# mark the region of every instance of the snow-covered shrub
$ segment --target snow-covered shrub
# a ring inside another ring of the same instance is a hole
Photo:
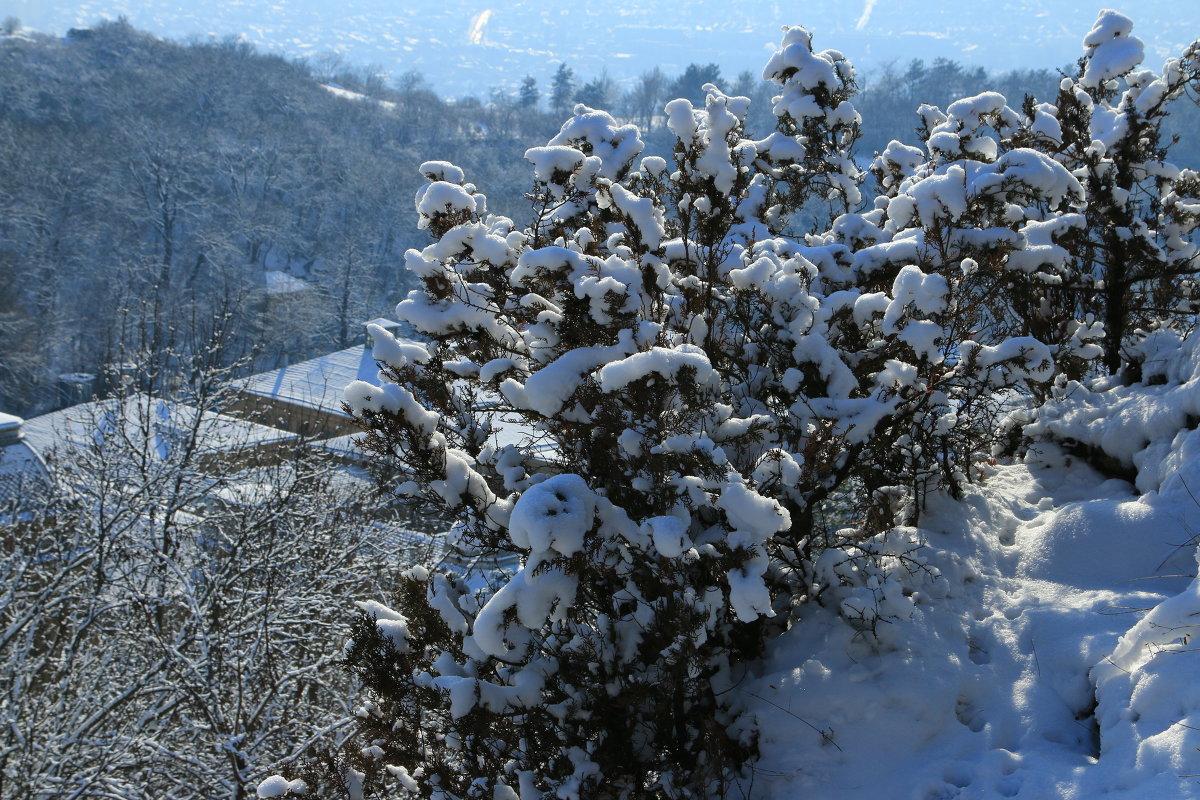
[[[1111,375],[1128,366],[1137,378],[1137,355],[1130,349],[1145,332],[1165,324],[1187,323],[1200,307],[1195,231],[1200,223],[1200,175],[1165,161],[1170,145],[1161,129],[1172,104],[1200,79],[1200,41],[1164,62],[1159,72],[1142,68],[1143,42],[1132,34],[1133,22],[1117,12],[1104,10],[1083,42],[1085,52],[1073,77],[1064,77],[1053,104],[1027,98],[1012,144],[1045,153],[1071,172],[1085,190],[1086,202],[1058,223],[1053,235],[1062,237],[1068,251],[1031,250],[1024,263],[1051,276],[1051,287],[1034,308],[1034,319],[1080,316],[1095,328],[1103,325],[1103,339],[1087,335],[1080,341],[1086,351],[1102,344],[1104,366]],[[1080,329],[1067,327],[1063,344],[1074,348]],[[1050,244],[1043,234],[1038,244]]]
[[[1086,51],[1075,77],[1063,78],[1055,105],[1026,100],[1024,120],[1013,141],[1048,154],[1078,178],[1087,202],[1059,220],[1064,248],[1053,264],[1054,283],[1035,307],[1083,317],[1059,329],[1070,337],[1064,348],[1085,356],[1103,347],[1103,364],[1111,377],[1098,378],[1080,369],[1067,369],[1037,413],[1023,417],[1025,438],[1060,445],[1105,473],[1135,482],[1141,492],[1158,488],[1169,474],[1163,458],[1191,435],[1199,408],[1192,397],[1197,340],[1190,338],[1198,311],[1196,230],[1200,223],[1200,175],[1165,161],[1169,144],[1161,131],[1172,102],[1200,86],[1200,42],[1194,43],[1179,57],[1167,59],[1159,73],[1140,68],[1144,48],[1126,17],[1104,10],[1083,43]]]
[[[1140,68],[1144,49],[1128,18],[1106,9],[1086,37],[1076,76],[1063,78],[1056,99],[1027,97],[1014,109],[1003,96],[991,91],[951,103],[945,110],[930,106],[920,107],[925,152],[893,142],[871,165],[884,196],[882,229],[892,234],[924,244],[926,259],[914,262],[961,278],[972,301],[987,304],[992,323],[1012,335],[1032,335],[1049,344],[1061,373],[1076,379],[1085,376],[1098,356],[1110,374],[1128,365],[1137,377],[1136,345],[1142,335],[1160,325],[1186,322],[1200,306],[1194,233],[1200,222],[1200,177],[1165,160],[1170,144],[1161,130],[1171,105],[1200,79],[1200,46],[1192,45],[1180,56],[1167,59],[1159,72]]]
[[[898,527],[853,545],[825,550],[814,564],[815,575],[827,594],[826,605],[833,607],[856,629],[877,637],[879,624],[910,619],[921,593],[936,596],[946,593],[945,581],[937,567],[930,564],[928,554],[916,528]],[[853,532],[848,532],[847,540],[853,538]]]
[[[995,92],[922,111],[926,150],[893,143],[871,165],[882,193],[865,204],[851,150],[857,135],[853,67],[836,51],[814,52],[808,31],[791,28],[763,74],[779,85],[776,132],[755,140],[743,129],[749,102],[707,85],[704,109],[676,99],[664,109],[676,141],[673,162],[644,156],[637,128],[581,105],[547,146],[532,148],[534,221],[526,227],[486,212],[486,202],[460,169],[440,161],[421,167],[430,184],[416,197],[420,222],[437,240],[406,258],[420,285],[396,310],[427,341],[410,344],[374,329],[380,381],[347,386],[346,405],[367,431],[363,444],[399,469],[396,491],[449,509],[462,549],[489,557],[516,556],[520,567],[497,588],[479,591],[450,576],[414,570],[387,604],[365,606],[349,649],[349,662],[371,691],[352,747],[305,777],[310,784],[339,783],[351,797],[719,797],[755,750],[754,730],[739,714],[737,683],[771,634],[787,628],[806,599],[832,600],[868,631],[881,619],[902,619],[917,585],[934,584],[908,531],[928,490],[969,481],[996,436],[997,415],[1055,375],[1099,356],[1100,326],[1077,305],[1039,317],[1042,299],[1067,267],[1069,236],[1086,227],[1087,187],[1072,170],[1023,139],[1054,127],[1037,114],[1016,112]],[[860,493],[860,528],[834,537],[816,537],[814,509],[851,488]],[[831,211],[823,233],[789,238],[789,219],[818,200]]]

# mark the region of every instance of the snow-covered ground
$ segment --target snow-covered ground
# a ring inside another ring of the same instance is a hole
[[[893,619],[879,622],[875,639],[848,623],[865,588],[847,588],[841,613],[819,607],[777,643],[761,678],[742,685],[761,725],[764,756],[757,769],[752,797],[846,800],[861,798],[936,800],[951,798],[1135,798],[1157,800],[1200,797],[1200,655],[1188,642],[1200,623],[1200,585],[1193,556],[1200,512],[1200,458],[1178,463],[1161,484],[1139,496],[1127,482],[1105,478],[1051,444],[1035,448],[1022,463],[1000,466],[961,500],[936,499],[911,538],[930,571],[910,571],[891,560],[911,603],[882,583],[875,592],[892,597]],[[910,552],[903,542],[891,552]]]

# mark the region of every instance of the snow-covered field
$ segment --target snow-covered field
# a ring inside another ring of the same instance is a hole
[[[856,610],[850,590],[841,612],[817,608],[778,643],[761,677],[743,686],[763,731],[764,758],[758,767],[752,797],[825,799],[882,798],[937,800],[952,798],[1120,798],[1156,800],[1200,797],[1200,654],[1190,641],[1200,625],[1200,580],[1193,579],[1200,504],[1200,468],[1194,431],[1185,430],[1152,461],[1143,459],[1140,482],[1148,490],[1139,496],[1130,483],[1103,477],[1053,444],[1037,447],[1020,463],[996,466],[992,475],[960,501],[936,500],[911,536],[932,573],[897,570],[915,603],[877,626],[877,639],[859,632],[847,620]],[[1117,391],[1128,440],[1145,442],[1166,387],[1138,387]]]

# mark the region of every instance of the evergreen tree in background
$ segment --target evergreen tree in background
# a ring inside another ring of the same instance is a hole
[[[551,112],[560,117],[569,112],[575,91],[574,72],[564,64],[560,64],[552,79],[550,102]]]
[[[689,99],[694,105],[702,105],[705,100],[705,92],[703,87],[707,84],[720,85],[722,81],[719,65],[712,63],[704,64],[690,63],[682,73],[669,84],[665,93],[668,97]]]
[[[536,108],[540,99],[540,92],[537,86],[536,79],[532,76],[527,75],[523,80],[519,90],[518,99],[519,105],[525,108]]]

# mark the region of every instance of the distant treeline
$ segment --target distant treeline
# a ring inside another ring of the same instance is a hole
[[[1040,102],[1054,102],[1063,76],[1074,73],[1074,64],[993,73],[980,66],[969,67],[944,57],[929,63],[917,58],[904,65],[893,62],[859,69],[858,81],[860,93],[853,102],[864,119],[858,154],[867,161],[895,138],[912,145],[919,144],[917,108],[924,103],[944,108],[955,100],[988,91],[999,91],[1015,109],[1029,96]],[[717,64],[690,64],[681,75],[671,76],[656,68],[643,74],[625,90],[606,75],[580,81],[566,64],[558,67],[542,92],[536,78],[528,75],[515,95],[492,92],[492,106],[516,105],[537,109],[541,103],[557,118],[569,112],[574,101],[606,109],[638,124],[662,155],[670,152],[671,141],[662,135],[662,106],[673,97],[688,97],[697,106],[703,105],[703,84],[714,83],[728,93],[746,96],[753,99],[749,130],[765,134],[775,122],[770,112],[773,87],[748,70],[728,80]],[[1172,112],[1168,132],[1177,135],[1196,130],[1200,120],[1196,102],[1182,102]],[[1200,143],[1193,137],[1181,141],[1171,155],[1179,166],[1200,166]]]
[[[492,192],[491,209],[521,218],[530,175],[510,168],[526,149],[550,137],[576,102],[605,108],[643,127],[649,151],[668,156],[673,142],[663,124],[662,105],[677,95],[701,104],[705,82],[753,98],[750,130],[764,136],[772,125],[770,87],[748,71],[729,81],[714,64],[692,64],[679,76],[652,69],[624,90],[606,75],[580,78],[565,64],[545,76],[527,76],[518,91],[490,90],[484,97],[444,100],[415,72],[392,79],[327,58],[302,63],[263,53],[238,40],[182,44],[157,39],[118,21],[57,37],[4,35],[0,45],[0,409],[27,415],[61,404],[55,386],[61,373],[96,373],[136,352],[186,353],[199,323],[229,319],[228,359],[249,356],[258,368],[272,367],[358,341],[360,321],[387,312],[408,288],[402,253],[428,240],[415,226],[410,201],[421,180],[416,167],[427,159],[453,160]],[[940,59],[865,71],[856,105],[868,123],[858,150],[865,162],[892,138],[915,142],[916,109],[996,87],[1017,105],[1027,93],[1052,102],[1061,76],[1050,68],[995,75]],[[1196,130],[1200,116],[1192,103],[1170,117],[1179,130]],[[1200,164],[1194,140],[1174,152],[1176,164]]]

